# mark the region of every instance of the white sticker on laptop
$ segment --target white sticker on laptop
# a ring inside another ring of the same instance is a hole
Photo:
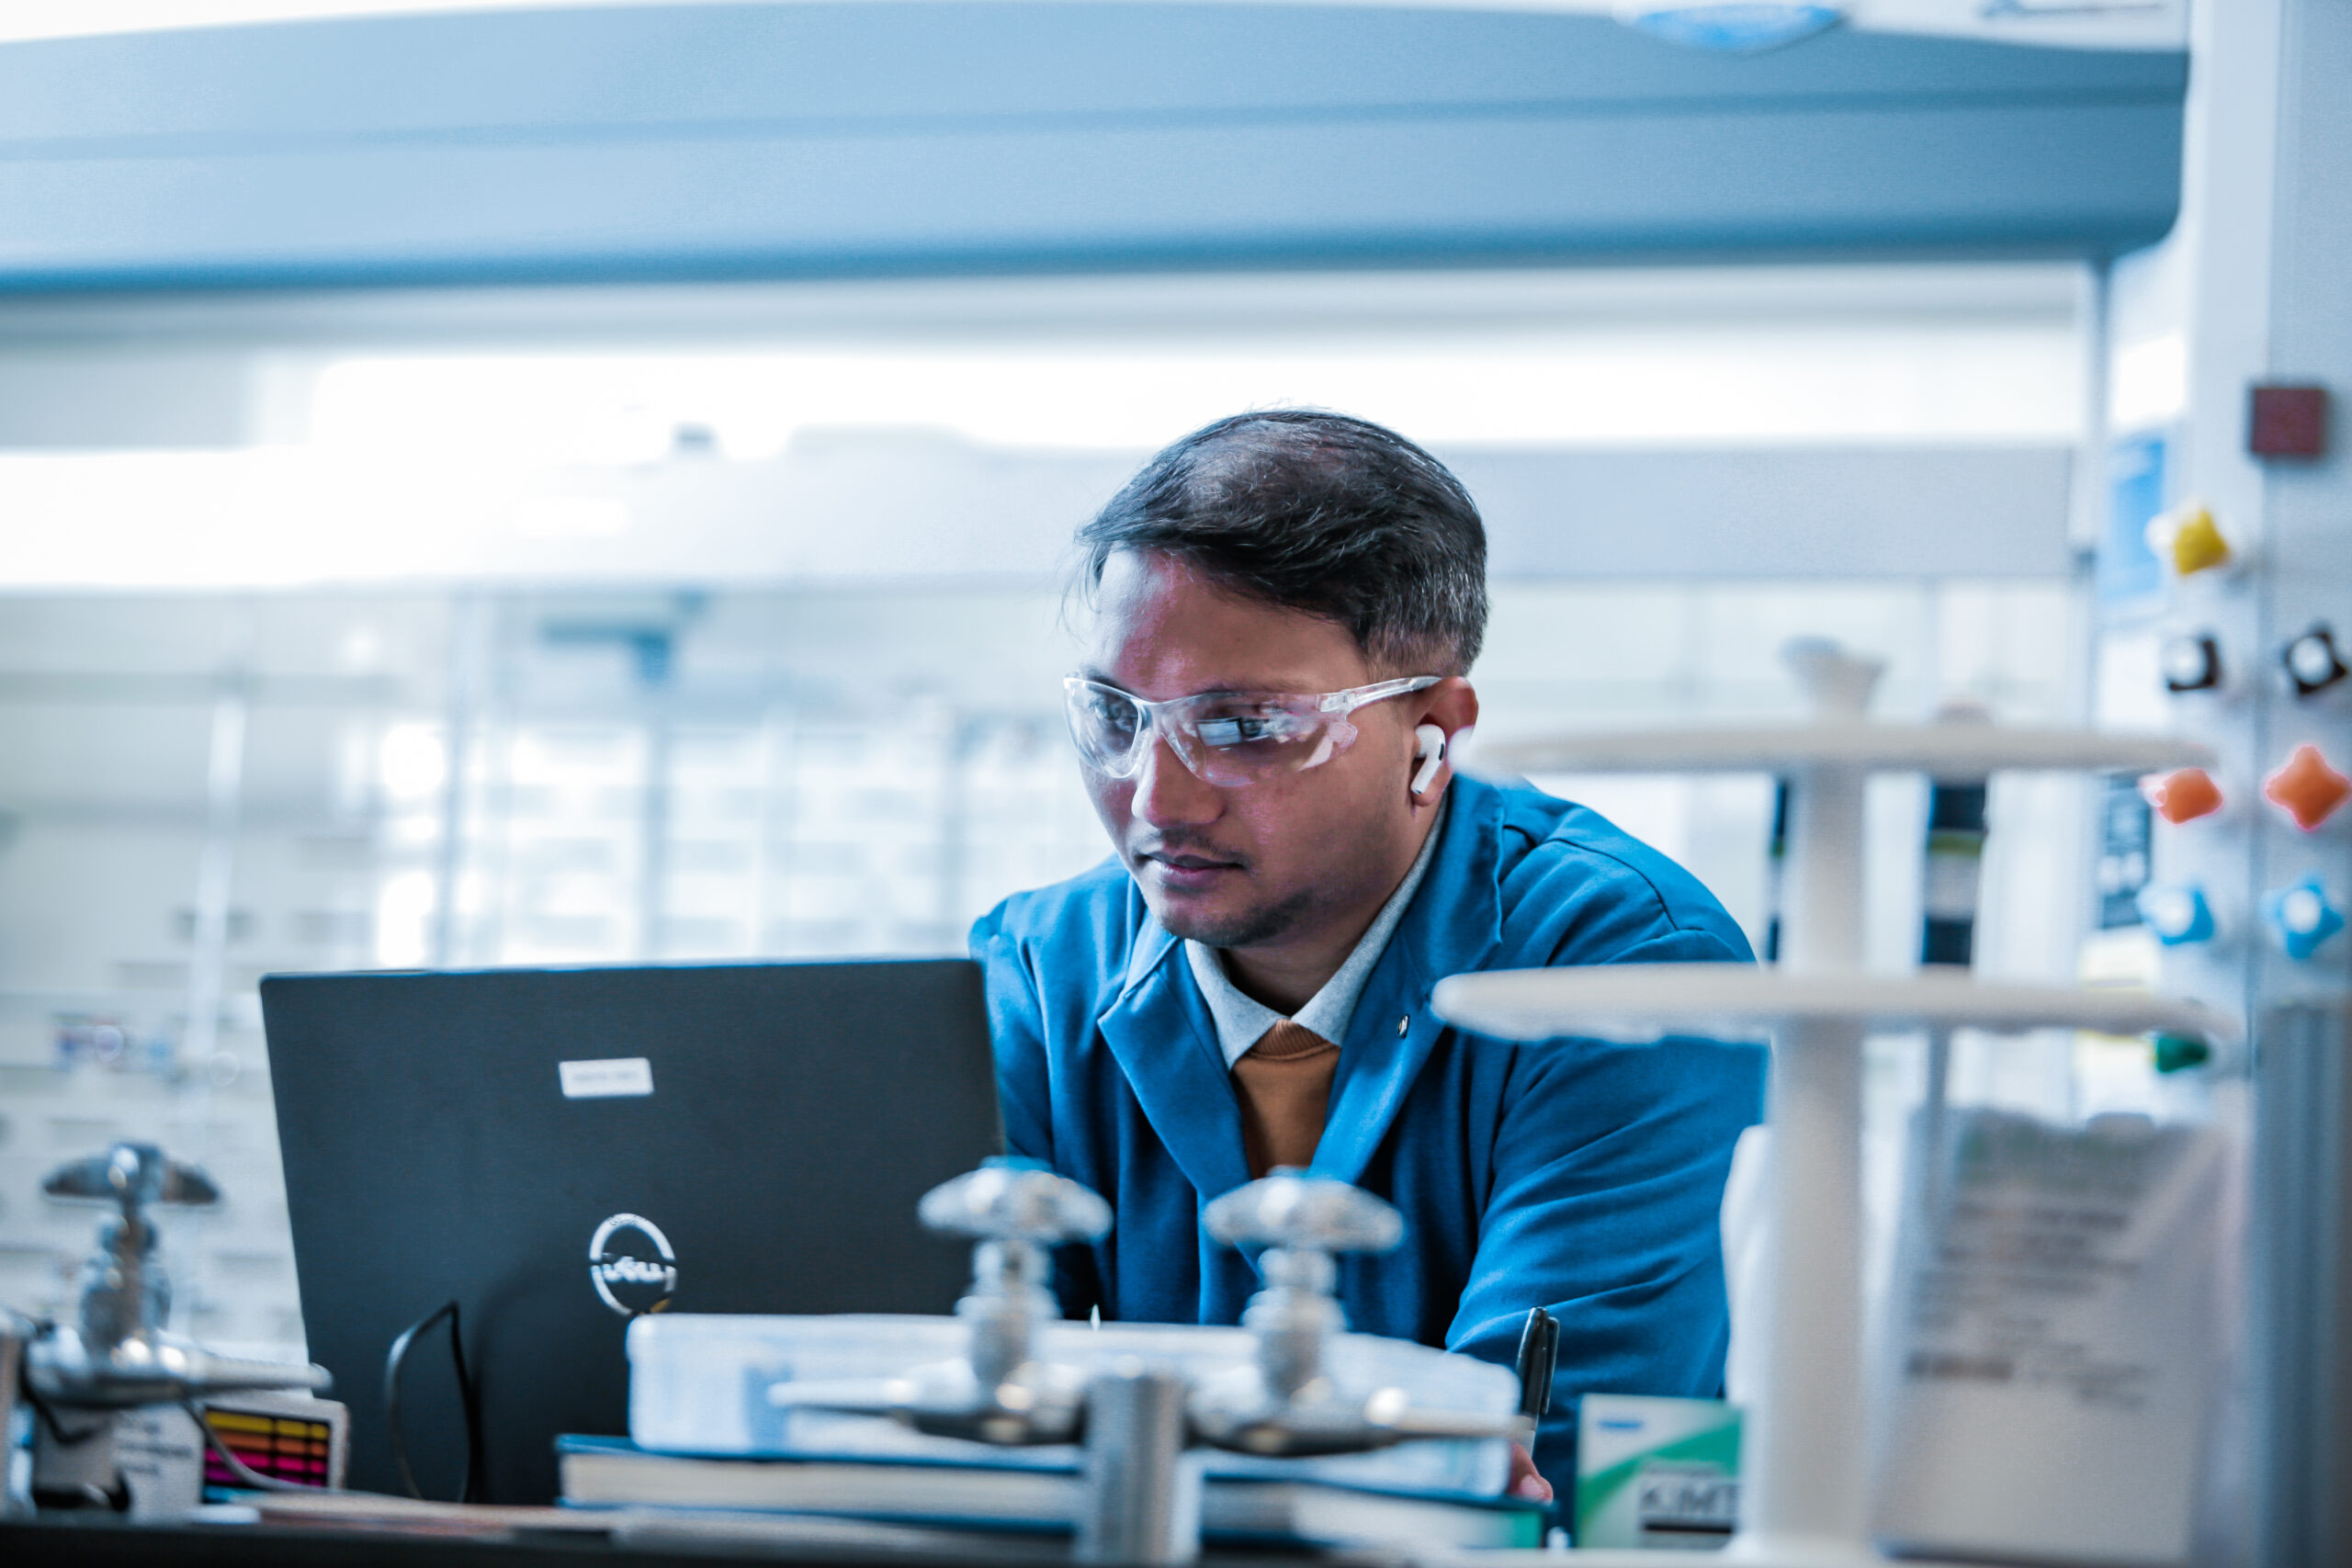
[[[642,1057],[566,1061],[558,1064],[561,1090],[567,1100],[650,1096],[654,1092],[650,1059]]]

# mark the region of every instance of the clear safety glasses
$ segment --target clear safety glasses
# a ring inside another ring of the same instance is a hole
[[[1071,736],[1086,765],[1114,779],[1131,778],[1139,771],[1155,734],[1163,739],[1190,772],[1210,784],[1231,787],[1317,766],[1352,743],[1359,732],[1347,716],[1361,706],[1437,684],[1438,675],[1398,679],[1327,694],[1217,692],[1151,703],[1103,683],[1071,675],[1065,680],[1067,714]]]

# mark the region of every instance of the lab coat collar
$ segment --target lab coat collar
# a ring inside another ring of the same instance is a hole
[[[1360,1180],[1444,1027],[1428,1007],[1437,979],[1486,965],[1501,946],[1499,844],[1504,796],[1493,786],[1457,775],[1449,785],[1435,857],[1358,1002],[1342,1047],[1326,1128],[1310,1168],[1351,1182]],[[1147,914],[1138,927],[1120,994],[1096,1023],[1162,1143],[1204,1201],[1249,1180],[1238,1105],[1210,1014],[1175,938]]]
[[[1125,986],[1096,1024],[1153,1129],[1203,1201],[1250,1180],[1238,1103],[1208,1009],[1174,938],[1148,915],[1136,934]]]
[[[1490,964],[1501,946],[1500,844],[1503,794],[1492,786],[1457,775],[1449,785],[1438,849],[1427,875],[1366,985],[1343,1043],[1324,1133],[1310,1168],[1351,1183],[1359,1182],[1399,1111],[1445,1025],[1430,1009],[1430,997],[1438,979]]]
[[[1142,907],[1142,917],[1134,940],[1122,986],[1122,996],[1132,991],[1166,961],[1170,952],[1178,946],[1178,940],[1162,927],[1147,905]],[[1142,905],[1141,894],[1130,885],[1130,894]]]

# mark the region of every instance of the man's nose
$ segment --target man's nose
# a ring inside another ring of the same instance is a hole
[[[1155,734],[1137,776],[1132,811],[1153,827],[1202,824],[1215,819],[1222,811],[1222,801],[1216,789],[1196,777],[1174,753],[1164,739]]]

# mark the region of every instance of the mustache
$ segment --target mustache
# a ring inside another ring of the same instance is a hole
[[[1164,858],[1187,855],[1246,867],[1246,858],[1216,844],[1204,836],[1178,829],[1160,831],[1129,845],[1130,852],[1136,858]]]

